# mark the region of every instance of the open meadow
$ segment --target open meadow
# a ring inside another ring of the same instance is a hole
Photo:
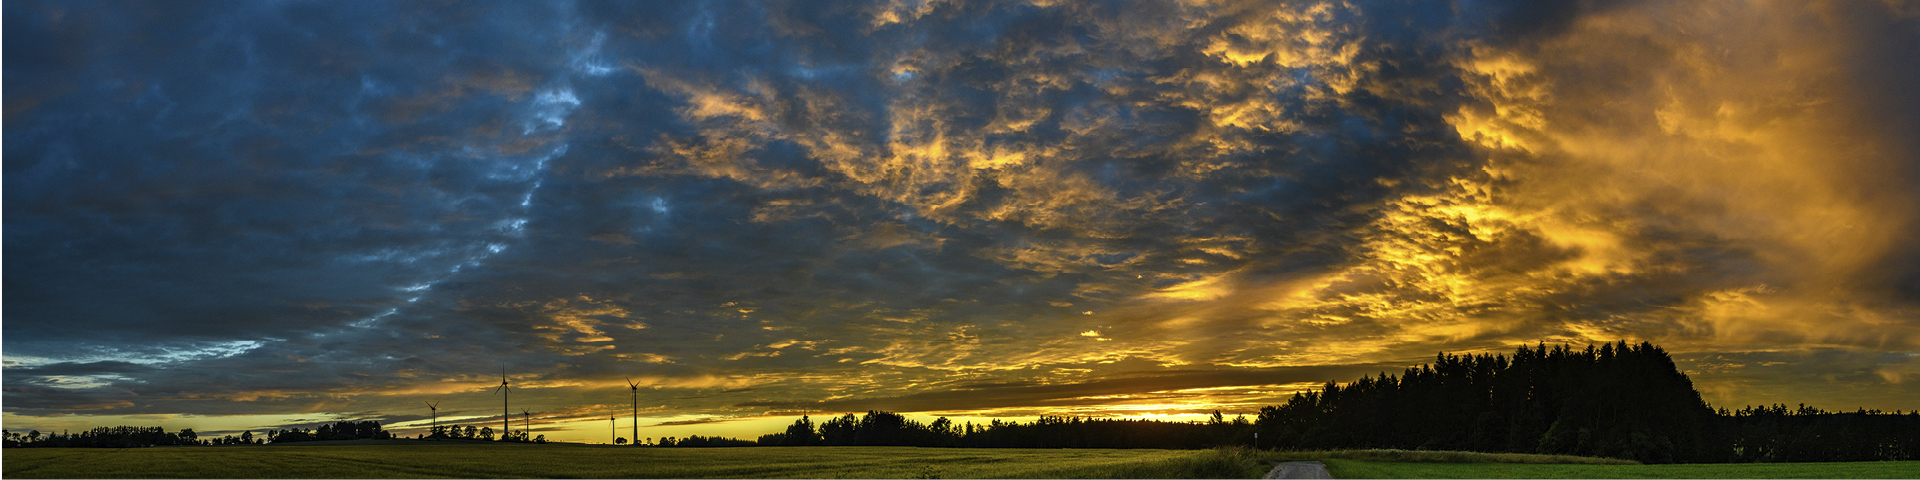
[[[196,447],[166,447],[127,449],[10,449],[5,453],[4,478],[828,478],[1258,478],[1269,468],[1246,455],[1227,455],[1211,450],[1016,449],[973,449],[886,447],[641,448],[579,445],[476,444]]]

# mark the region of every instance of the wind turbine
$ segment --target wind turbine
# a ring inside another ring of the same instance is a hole
[[[527,410],[523,408],[523,420],[524,424],[523,429],[523,433],[530,435],[530,414]]]
[[[637,384],[631,381],[630,376],[626,379],[630,386],[632,392],[633,406],[633,424],[632,429],[635,441],[634,445],[637,445],[638,438],[637,427]]]
[[[506,368],[503,363],[502,378],[502,382],[496,389],[496,393],[503,394],[503,434],[510,429],[510,413],[507,402],[511,388],[506,377]]]
[[[437,432],[437,403],[428,403],[423,401],[430,409],[432,417],[432,427],[430,430],[430,437],[432,432]]]
[[[614,441],[617,436],[617,422],[616,424],[617,417],[610,417],[610,444],[614,444]]]

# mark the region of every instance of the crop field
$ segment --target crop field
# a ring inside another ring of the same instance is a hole
[[[1258,478],[1270,468],[1244,453],[1203,450],[1014,449],[957,449],[894,447],[635,448],[606,446],[498,444],[190,447],[166,447],[127,449],[7,449],[0,475],[9,478],[652,478]]]
[[[642,448],[559,444],[426,443],[403,441],[382,445],[323,445],[101,449],[7,449],[0,475],[9,478],[734,478],[1259,478],[1269,470],[1268,460],[1320,460],[1335,478],[1920,478],[1920,462],[1640,465],[1612,459],[1531,455],[1375,450],[1308,452],[1259,452],[1248,450],[969,449],[873,447]]]

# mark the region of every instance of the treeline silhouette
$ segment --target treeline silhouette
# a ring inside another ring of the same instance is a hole
[[[1286,404],[1262,408],[1256,425],[1262,439],[1271,438],[1274,446],[1296,449],[1389,448],[1556,454],[1625,458],[1651,463],[1823,461],[1920,459],[1920,414],[1868,412],[1834,414],[1806,407],[1790,413],[1783,407],[1749,407],[1738,412],[1714,411],[1701,398],[1664,350],[1645,342],[1635,346],[1622,342],[1578,351],[1566,346],[1519,348],[1511,358],[1504,355],[1438,355],[1434,364],[1407,369],[1401,376],[1383,375],[1294,395]]]
[[[1784,403],[1769,407],[1748,407],[1725,416],[1725,433],[1732,446],[1733,462],[1789,462],[1911,460],[1920,459],[1920,411],[1903,414],[1860,409],[1853,412],[1828,412],[1802,404],[1791,410]]]
[[[816,424],[805,415],[782,432],[759,436],[758,446],[852,445],[875,446],[1064,448],[1202,448],[1235,445],[1304,450],[1382,448],[1554,454],[1624,458],[1650,463],[1678,463],[1920,460],[1920,413],[1866,411],[1835,413],[1804,406],[1792,411],[1783,405],[1716,411],[1707,405],[1665,351],[1649,343],[1621,342],[1578,350],[1565,345],[1520,347],[1510,357],[1504,354],[1464,355],[1437,354],[1434,363],[1343,384],[1329,382],[1321,389],[1297,394],[1283,404],[1262,408],[1256,420],[1225,419],[1217,412],[1209,422],[1181,423],[1138,420],[1043,417],[1030,423],[1003,422],[957,425],[942,417],[926,425],[892,412],[870,411],[862,416],[847,414]]]
[[[357,422],[341,421],[333,424],[324,424],[313,430],[301,429],[269,430],[265,436],[268,442],[281,443],[336,440],[379,439],[391,439],[395,437],[389,432],[385,431],[377,421],[365,421]]]
[[[43,434],[36,429],[24,434],[0,430],[5,447],[80,447],[123,448],[171,445],[190,446],[249,445],[290,443],[333,440],[392,439],[398,438],[375,421],[341,421],[311,429],[296,428],[269,430],[257,436],[251,431],[215,438],[200,438],[191,427],[168,433],[161,427],[98,427],[91,430],[74,433]],[[432,427],[430,434],[415,439],[462,439],[494,441],[494,433],[490,427],[444,425]],[[549,443],[544,434],[529,438],[526,431],[514,431],[500,438],[504,442]],[[706,440],[696,436],[694,443],[686,446],[717,446],[706,444],[719,439]]]
[[[43,434],[36,430],[23,434],[0,430],[7,447],[124,448],[158,446],[188,446],[251,445],[328,440],[383,439],[394,438],[390,432],[384,431],[378,422],[370,421],[354,422],[342,421],[312,429],[267,430],[264,435],[256,435],[250,430],[240,434],[211,438],[201,438],[192,428],[184,428],[176,432],[166,432],[163,427],[120,426],[116,427],[97,427],[90,430],[74,433]]]
[[[760,445],[753,441],[720,437],[703,437],[696,434],[682,439],[677,439],[673,437],[663,437],[658,443],[649,445],[660,447],[730,447],[755,446]]]
[[[178,432],[167,432],[161,427],[116,426],[112,427],[97,427],[90,430],[72,433],[43,434],[36,429],[24,434],[0,430],[0,437],[4,437],[5,447],[30,447],[126,448],[165,445],[205,445],[221,443],[223,439],[200,439],[192,429],[183,429]],[[237,439],[229,436],[229,440],[237,444]]]
[[[955,424],[943,416],[926,425],[894,412],[870,411],[863,415],[846,414],[815,425],[807,415],[789,426],[785,432],[763,435],[756,443],[763,446],[888,446],[1023,448],[1159,448],[1168,449],[1201,448],[1239,443],[1240,439],[1252,439],[1253,424],[1243,417],[1227,422],[1217,411],[1210,423],[1182,423],[1119,419],[1090,419],[1043,416],[1032,422],[1024,423],[995,420],[985,424]]]
[[[424,439],[454,439],[494,441],[495,431],[489,426],[479,426],[442,425],[432,427]],[[544,434],[529,438],[527,432],[523,430],[515,430],[504,435],[497,441],[508,442],[535,443],[549,443]]]

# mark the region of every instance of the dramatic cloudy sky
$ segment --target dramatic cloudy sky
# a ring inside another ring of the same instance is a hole
[[[1899,0],[1544,1],[913,1],[861,3],[708,0],[679,2],[6,2],[4,14],[4,425],[14,431],[132,423],[215,432],[369,418],[413,434],[438,400],[442,419],[497,422],[503,365],[536,429],[559,439],[605,441],[609,416],[630,427],[628,377],[638,384],[641,436],[768,433],[796,412],[897,411],[961,417],[1132,416],[1251,413],[1309,385],[1404,368],[1443,352],[1507,351],[1520,344],[1650,340],[1669,349],[1715,407],[1804,402],[1830,409],[1920,409],[1920,59],[1920,5]]]

